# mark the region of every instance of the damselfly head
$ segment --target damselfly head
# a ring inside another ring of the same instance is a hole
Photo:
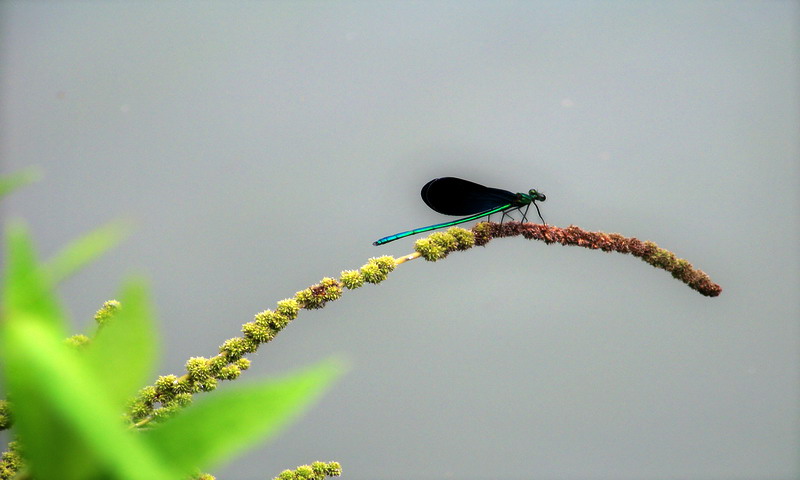
[[[546,196],[542,193],[534,189],[530,189],[532,190],[529,190],[529,194],[532,198],[532,200],[537,201],[542,201],[542,202],[546,200]]]

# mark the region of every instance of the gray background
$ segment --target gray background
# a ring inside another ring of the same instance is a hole
[[[159,373],[180,373],[188,356],[209,355],[257,312],[326,276],[360,266],[373,255],[410,253],[413,239],[373,248],[377,237],[445,220],[420,202],[419,188],[432,177],[452,175],[515,191],[537,188],[548,194],[542,212],[549,223],[624,234],[654,241],[709,273],[725,290],[711,300],[632,257],[507,239],[431,264],[420,260],[401,266],[385,283],[351,292],[322,311],[305,312],[273,342],[251,357],[255,365],[242,382],[284,373],[339,352],[354,366],[313,411],[278,437],[215,472],[220,479],[273,478],[280,470],[319,459],[341,461],[348,479],[657,479],[786,479],[800,476],[800,272],[800,95],[798,2],[436,2],[296,2],[248,3],[2,2],[1,156],[4,173],[39,164],[46,178],[3,203],[4,216],[27,218],[45,256],[78,235],[113,218],[133,218],[138,228],[127,242],[67,284],[61,290],[79,330],[89,327],[93,312],[132,271],[151,278],[164,343]]]

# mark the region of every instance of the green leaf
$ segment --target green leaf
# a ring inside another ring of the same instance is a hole
[[[57,298],[50,282],[42,267],[37,260],[32,241],[25,226],[20,223],[13,223],[7,229],[6,266],[4,274],[3,304],[6,314],[10,315],[21,314],[28,314],[37,319],[48,322],[51,327],[58,330],[61,337],[65,336],[64,317]]]
[[[129,234],[130,226],[127,222],[115,221],[96,229],[62,249],[57,255],[48,262],[48,269],[51,281],[55,284],[63,280],[91,262],[116,245]]]
[[[141,436],[125,428],[120,413],[104,394],[104,390],[75,351],[64,345],[62,337],[49,326],[52,322],[16,314],[5,319],[4,326],[3,364],[7,383],[6,388],[14,406],[15,427],[23,446],[24,457],[36,480],[98,478],[121,480],[145,479],[177,479],[175,473],[166,468],[142,440]]]
[[[10,175],[0,177],[0,198],[4,197],[19,188],[33,182],[38,180],[41,176],[40,170],[36,168],[29,168]]]
[[[85,361],[96,374],[107,394],[121,410],[142,385],[147,383],[156,362],[157,346],[153,317],[144,281],[129,282],[124,288],[120,298],[121,308],[111,321],[107,322],[98,333],[96,337],[83,352]]]
[[[307,370],[282,379],[259,384],[234,387],[215,391],[213,395],[202,398],[169,420],[144,434],[153,446],[153,450],[158,451],[184,472],[188,473],[198,469],[205,470],[237,453],[260,439],[272,436],[309,406],[343,371],[342,363],[329,359]]]

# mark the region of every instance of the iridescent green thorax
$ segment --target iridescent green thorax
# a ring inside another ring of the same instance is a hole
[[[534,189],[530,189],[528,193],[517,193],[514,203],[515,206],[523,206],[528,205],[535,201],[542,201],[542,202],[546,200],[546,196],[542,193]]]

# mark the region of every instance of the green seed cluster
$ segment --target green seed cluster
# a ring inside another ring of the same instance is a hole
[[[15,478],[19,470],[24,466],[22,458],[19,452],[19,445],[17,441],[13,441],[8,443],[8,451],[2,453],[0,460],[0,480],[7,480]]]
[[[97,331],[99,332],[104,326],[108,324],[121,309],[121,303],[115,300],[110,300],[105,302],[101,308],[95,313],[94,318],[97,325]],[[66,339],[65,342],[67,345],[76,349],[80,349],[88,346],[91,342],[91,338],[83,334],[76,334]]]
[[[297,292],[294,298],[303,309],[316,309],[323,308],[326,302],[338,299],[342,294],[342,284],[338,281],[334,279],[326,277],[320,283],[306,289]]]
[[[444,232],[437,232],[415,242],[415,251],[428,261],[436,261],[445,258],[450,252],[467,250],[475,245],[475,235],[470,231],[457,227],[453,227]]]
[[[9,404],[7,400],[0,400],[0,430],[5,430],[11,427],[12,422],[11,413],[9,408]]]
[[[88,336],[81,334],[76,334],[66,339],[65,342],[68,346],[78,349],[85,347],[89,344],[91,340]]]
[[[693,265],[688,261],[677,257],[674,253],[659,247],[653,242],[644,242],[645,250],[641,257],[642,260],[653,266],[670,272],[673,277],[684,282],[690,287],[707,296],[717,296],[721,293],[722,289],[719,285],[713,283],[706,273],[701,270],[695,269]]]
[[[303,465],[298,467],[294,470],[286,470],[282,472],[272,480],[322,480],[326,477],[333,477],[340,476],[342,472],[341,465],[337,462],[321,462],[317,461],[309,465]]]
[[[191,396],[198,392],[214,390],[220,380],[233,380],[249,367],[249,361],[244,356],[257,350],[260,345],[270,341],[293,320],[297,317],[300,309],[322,309],[327,302],[340,299],[344,288],[355,289],[366,283],[376,284],[384,280],[397,264],[393,257],[385,256],[371,259],[358,270],[343,271],[339,280],[327,277],[322,279],[319,283],[296,293],[294,298],[278,301],[275,310],[266,310],[256,314],[253,320],[242,326],[242,336],[226,340],[219,348],[219,354],[211,358],[197,357],[190,358],[185,365],[187,373],[180,377],[173,375],[159,377],[155,384],[141,390],[129,408],[130,419],[135,423],[148,423],[147,418],[161,420],[191,402]],[[119,302],[110,301],[100,311],[116,311],[119,307]]]
[[[215,389],[219,380],[232,380],[236,378],[251,365],[249,360],[241,358],[228,362],[224,356],[219,355],[210,359],[202,357],[191,357],[186,364],[187,374],[181,377],[173,375],[160,376],[153,386],[149,386],[142,389],[129,407],[129,417],[134,423],[149,416],[156,420],[163,420],[192,402],[193,394],[203,391],[210,391]]]
[[[389,273],[395,268],[397,264],[394,258],[390,256],[381,256],[383,257],[372,258],[357,272],[362,280],[358,285],[359,286],[366,282],[372,284],[378,284],[387,278]]]
[[[473,233],[475,245],[482,246],[486,245],[490,241],[492,237],[492,224],[489,222],[480,222],[473,227],[471,233]]]
[[[103,327],[106,323],[114,317],[121,308],[121,304],[116,300],[110,300],[105,302],[101,308],[96,312],[94,318],[99,328]]]
[[[359,271],[355,270],[346,270],[341,273],[340,280],[343,286],[351,290],[358,288],[362,286],[364,282],[363,278]]]

